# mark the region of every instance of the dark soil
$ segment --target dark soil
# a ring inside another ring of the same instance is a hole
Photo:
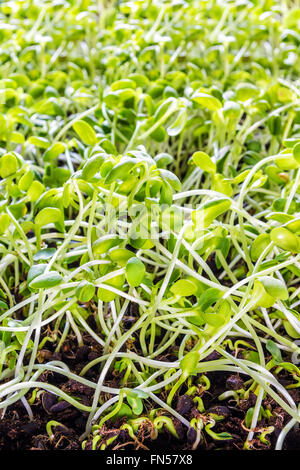
[[[65,401],[60,401],[53,394],[44,391],[39,394],[32,406],[34,420],[30,421],[22,403],[18,402],[8,408],[0,421],[0,450],[82,450],[80,437],[85,430],[87,413],[78,410]],[[175,398],[173,404],[177,411],[190,421],[193,418],[201,416],[205,419],[209,413],[222,416],[224,420],[217,422],[213,429],[216,433],[225,432],[232,434],[232,440],[217,441],[204,432],[204,439],[198,447],[199,450],[242,450],[248,433],[244,421],[247,410],[255,404],[255,395],[250,393],[248,400],[240,400],[238,404],[235,399],[219,400],[218,396],[226,390],[240,390],[244,385],[242,377],[226,373],[214,372],[206,374],[212,385],[207,391],[198,386],[198,396],[201,396],[206,411],[200,414],[191,397],[185,394],[184,386],[180,391],[180,395]],[[141,426],[137,434],[137,440],[133,441],[126,430],[119,430],[120,426],[126,422],[126,417],[114,422],[107,421],[101,431],[101,436],[105,435],[105,440],[99,441],[99,445],[109,438],[116,435],[118,436],[108,448],[110,450],[124,449],[129,451],[143,449],[152,451],[179,450],[192,450],[196,433],[193,428],[188,429],[172,417],[175,428],[180,439],[176,439],[169,431],[165,430],[159,434],[159,439],[151,440],[151,426]],[[78,374],[86,364],[101,354],[99,347],[90,336],[85,336],[85,346],[79,348],[75,340],[69,339],[64,345],[60,353],[53,353],[50,343],[46,343],[44,349],[39,352],[39,361],[62,360],[67,363],[71,370]],[[252,445],[253,449],[274,449],[278,433],[290,418],[272,399],[268,398],[264,402],[264,407],[269,409],[272,414],[270,420],[262,419],[259,423]],[[93,397],[93,389],[53,372],[47,372],[40,376],[41,381],[53,384],[74,397],[79,398],[83,404],[90,404]],[[291,431],[285,440],[284,449],[295,450],[300,449],[300,429]],[[274,425],[275,431],[267,437],[271,445],[263,444],[258,438],[260,429]],[[120,376],[114,371],[107,376],[106,384],[112,386],[120,386]],[[86,377],[90,380],[96,382],[100,370],[96,366],[87,372]],[[53,435],[50,439],[46,430],[47,421],[54,420],[64,425],[52,427]],[[294,389],[289,391],[296,403],[300,403],[300,391]],[[92,439],[86,441],[86,450],[92,449]],[[213,353],[208,359],[215,359],[219,354]],[[101,397],[106,401],[110,396],[106,394]],[[145,405],[150,411],[150,402]],[[31,397],[32,390],[28,393],[27,398]],[[162,394],[161,398],[165,400],[167,396]],[[171,356],[163,360],[173,360]],[[284,376],[281,381],[286,385]]]

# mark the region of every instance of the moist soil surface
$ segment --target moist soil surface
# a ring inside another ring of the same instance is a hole
[[[77,409],[65,401],[61,401],[54,395],[45,391],[39,391],[31,407],[35,418],[30,420],[21,400],[7,408],[0,421],[0,450],[82,450],[80,437],[84,432],[88,414]],[[247,437],[248,431],[245,424],[245,417],[247,410],[255,405],[256,396],[250,392],[248,400],[242,399],[238,402],[234,399],[219,400],[218,396],[228,390],[237,390],[245,387],[242,376],[221,372],[211,372],[206,374],[211,384],[209,390],[198,388],[198,394],[203,400],[205,412],[199,413],[195,404],[190,396],[186,395],[183,387],[174,399],[173,404],[177,411],[188,420],[202,416],[204,421],[209,412],[223,416],[223,420],[218,422],[212,430],[217,433],[226,432],[231,434],[232,440],[213,440],[207,433],[203,433],[203,438],[196,450],[242,450]],[[109,437],[118,436],[106,450],[149,450],[155,452],[170,450],[193,450],[196,434],[192,428],[188,429],[179,422],[176,418],[172,418],[179,440],[174,437],[168,430],[164,429],[160,432],[158,439],[151,439],[151,428],[140,426],[136,441],[131,438],[126,430],[120,430],[120,426],[126,422],[126,417],[113,422],[107,420],[101,434]],[[99,356],[98,346],[90,336],[85,336],[83,346],[79,348],[75,340],[69,339],[58,354],[53,352],[48,342],[39,353],[39,361],[63,360],[77,375],[87,363]],[[275,448],[276,440],[282,428],[289,420],[287,413],[268,396],[262,405],[271,412],[272,418],[260,420],[251,444],[252,449],[270,450]],[[93,389],[58,374],[49,371],[42,374],[39,380],[54,385],[87,405],[91,404],[93,396]],[[290,431],[285,440],[283,450],[298,450],[300,446],[300,429]],[[115,387],[121,387],[121,376],[112,371],[107,377],[105,384]],[[274,432],[267,436],[268,444],[259,440],[260,430],[269,426],[274,426]],[[86,378],[96,383],[99,372],[98,365],[88,370]],[[46,431],[46,424],[53,419],[64,426],[53,426],[51,438]],[[297,388],[289,391],[296,403],[300,402],[300,393]],[[92,449],[92,439],[88,437],[85,447],[86,451]],[[143,416],[146,415],[145,410],[150,411],[150,404],[146,401]],[[207,359],[215,359],[220,356],[213,352]],[[277,377],[285,386],[290,383],[283,378]],[[107,394],[100,397],[106,401],[111,396]],[[167,394],[159,394],[161,399],[166,400]],[[97,449],[104,443],[105,439],[98,442]],[[32,389],[25,397],[30,400]],[[164,360],[173,360],[171,356],[167,359],[164,355]]]

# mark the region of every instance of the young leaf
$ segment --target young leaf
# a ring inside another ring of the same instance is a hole
[[[94,255],[97,256],[101,255],[109,251],[109,249],[119,244],[120,243],[120,239],[115,235],[111,234],[112,235],[106,235],[102,237],[93,243],[92,247]]]
[[[267,276],[262,276],[264,277],[259,277],[259,280],[262,284],[267,293],[271,296],[276,299],[286,300],[289,297],[287,289],[283,282],[275,278]]]
[[[56,250],[55,248],[46,248],[48,249],[43,249],[34,254],[33,258],[35,262],[39,262],[38,261],[51,259],[54,254],[55,254]]]
[[[300,240],[298,236],[286,229],[282,227],[276,227],[271,230],[270,235],[272,242],[276,245],[284,250],[293,252],[294,253],[299,253],[300,251]]]
[[[41,183],[38,181],[33,181],[27,192],[27,197],[30,202],[35,202],[38,200],[45,190],[45,186]]]
[[[137,160],[133,158],[128,157],[124,157],[123,159],[112,168],[106,176],[105,179],[105,184],[110,184],[118,180],[118,179],[125,180],[128,176],[128,174],[133,167],[137,164]]]
[[[1,235],[5,233],[8,229],[11,223],[10,218],[8,214],[5,213],[0,215],[0,233]]]
[[[9,153],[4,155],[0,158],[0,174],[1,178],[6,178],[16,173],[18,169],[18,161],[14,154]]]
[[[264,250],[269,246],[271,241],[270,239],[270,235],[265,233],[264,233],[262,234],[261,234],[256,238],[251,246],[250,251],[251,257],[253,261],[257,261],[261,255]]]
[[[192,219],[195,225],[200,228],[203,227],[209,227],[216,218],[228,210],[231,206],[231,201],[227,199],[221,198],[219,199],[215,199],[203,204],[200,208],[192,212]]]
[[[198,289],[197,285],[191,280],[185,279],[181,279],[183,280],[178,280],[176,283],[171,286],[170,291],[175,295],[186,297],[189,296],[194,295],[197,293]]]
[[[223,293],[219,290],[216,288],[210,288],[203,292],[199,298],[198,305],[200,309],[204,312],[205,311],[218,300],[222,297]]]
[[[198,364],[200,360],[200,355],[198,351],[194,351],[187,353],[180,362],[180,368],[182,371],[182,375],[186,378],[194,373]]]
[[[105,159],[105,156],[102,154],[97,154],[99,155],[95,155],[87,160],[82,169],[82,178],[87,181],[94,177],[95,174],[100,171],[101,166]]]
[[[135,257],[131,257],[128,261],[126,265],[126,277],[127,281],[131,287],[137,287],[142,281],[144,277],[146,271],[145,266],[141,260]]]
[[[28,284],[30,284],[31,281],[42,274],[43,274],[47,266],[47,264],[37,264],[39,265],[34,265],[30,268],[28,272],[27,279]]]
[[[96,134],[94,130],[87,122],[82,120],[78,120],[73,124],[73,128],[83,142],[88,145],[95,145],[97,141],[97,139]]]
[[[133,252],[124,248],[112,248],[109,253],[109,256],[112,261],[119,264],[120,266],[125,267],[129,259],[135,256]]]
[[[283,361],[280,349],[278,347],[275,342],[271,340],[267,340],[266,344],[266,348],[271,354],[276,364],[282,363]]]
[[[29,283],[29,287],[33,289],[48,288],[54,287],[60,284],[63,280],[62,276],[58,273],[54,271],[50,271],[50,272],[45,274],[45,273],[40,275],[36,277]]]
[[[222,108],[222,104],[217,98],[206,93],[196,92],[192,97],[193,101],[210,110],[211,111],[216,111]]]
[[[35,220],[36,225],[44,226],[51,223],[60,222],[62,219],[62,215],[61,211],[57,208],[51,207],[47,207],[43,209],[36,215]]]
[[[293,148],[293,156],[297,163],[300,164],[300,142],[298,142]]]
[[[79,301],[83,303],[89,302],[93,297],[95,294],[95,287],[92,283],[85,280],[84,280],[80,282],[76,288],[75,294]]]
[[[204,171],[215,174],[214,173],[216,172],[216,167],[215,162],[214,164],[209,156],[209,155],[204,152],[200,151],[194,153],[192,157],[195,164]]]

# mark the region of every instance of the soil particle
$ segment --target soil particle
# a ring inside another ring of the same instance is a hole
[[[67,381],[67,378],[63,375],[55,372],[49,371],[44,371],[40,376],[39,380],[42,382],[48,383],[54,385],[59,385]]]
[[[179,414],[184,415],[190,412],[191,409],[193,405],[193,401],[191,397],[187,395],[184,395],[180,396],[177,402],[176,410]]]
[[[245,414],[244,411],[243,411],[239,408],[235,406],[228,406],[229,411],[230,409],[231,414],[241,419],[244,419]]]
[[[243,380],[238,376],[237,375],[233,375],[229,377],[228,378],[226,381],[226,388],[230,390],[238,390],[243,388],[244,384]]]
[[[269,421],[269,425],[273,426],[276,428],[281,430],[283,426],[285,421],[285,417],[286,413],[279,407],[277,407],[272,410],[272,415]]]
[[[124,443],[128,440],[129,436],[128,431],[124,429],[122,429],[121,431],[120,429],[119,436],[119,440],[123,443]]]
[[[208,413],[210,413],[215,414],[219,416],[223,416],[224,418],[228,418],[231,414],[231,413],[228,407],[220,405],[216,405],[210,408],[209,407]]]
[[[195,429],[191,427],[189,427],[187,434],[187,441],[189,444],[193,444],[197,436],[197,433]]]
[[[50,360],[57,361],[61,361],[62,359],[62,354],[60,352],[56,352],[56,351],[52,353],[52,359]]]
[[[174,427],[180,440],[182,440],[184,438],[185,434],[185,429],[184,425],[180,421],[175,418],[173,420]]]
[[[207,361],[211,361],[219,359],[222,356],[216,351],[214,351],[208,355],[205,359]]]
[[[62,390],[67,393],[71,395],[83,395],[89,397],[90,397],[94,394],[93,389],[85,385],[74,380],[70,380],[62,386]]]
[[[57,397],[57,396],[51,393],[47,392],[46,392],[42,394],[42,405],[45,411],[49,414],[51,414],[51,409],[55,403],[57,403],[58,398]]]
[[[293,429],[295,430],[291,430],[287,435],[286,440],[284,444],[284,448],[288,448],[290,450],[299,450],[300,448],[300,429],[297,430]]]
[[[88,355],[88,362],[90,362],[98,358],[99,357],[99,353],[98,353],[95,351],[91,351]]]
[[[132,316],[125,316],[127,317],[123,317],[123,323],[124,327],[126,330],[131,328],[134,323],[135,323],[136,319],[136,317]]]
[[[235,439],[241,439],[244,443],[247,437],[247,432],[246,430],[242,428],[240,419],[235,417],[231,417],[230,419],[225,422],[227,423],[220,423],[219,425],[222,429],[222,431],[225,431],[230,433]]]
[[[89,316],[86,321],[88,325],[93,331],[97,331],[97,325],[95,319],[93,315],[89,315]]]
[[[90,451],[92,450],[93,443],[92,440],[87,440],[85,444],[85,449],[83,450]]]
[[[139,314],[139,305],[137,303],[133,302],[131,302],[129,307],[129,311],[130,315],[134,316],[138,316]]]
[[[52,406],[50,410],[51,410],[51,412],[55,414],[55,413],[59,413],[73,406],[69,403],[65,401],[60,401]]]
[[[80,347],[79,347],[76,353],[75,358],[76,362],[80,362],[80,363],[86,360],[87,360],[90,351],[90,347],[85,345]]]
[[[247,410],[255,405],[257,399],[256,395],[252,392],[249,393],[249,397],[248,399],[244,399],[240,400],[239,406],[243,411],[247,411]]]
[[[38,424],[35,422],[30,422],[21,426],[21,431],[26,435],[32,435],[36,433],[38,429]]]

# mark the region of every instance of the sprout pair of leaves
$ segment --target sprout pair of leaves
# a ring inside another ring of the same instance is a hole
[[[107,234],[109,235],[105,235],[97,240],[92,244],[92,248],[94,256],[99,257],[104,254],[108,252],[111,248],[118,246],[120,244],[121,240],[117,235],[111,234]]]
[[[250,248],[250,254],[253,261],[257,261],[268,246],[270,246],[271,240],[270,235],[267,233],[263,233],[256,237],[256,238],[253,242]]]
[[[145,275],[146,271],[144,264],[136,257],[131,257],[126,264],[125,272],[125,276],[121,274],[110,279],[104,282],[109,286],[122,290],[124,285],[125,277],[128,283],[131,287],[136,287],[140,285]],[[109,288],[99,287],[97,294],[99,299],[105,302],[108,302],[113,300],[117,297],[116,293],[111,291]]]
[[[96,174],[100,171],[103,163],[104,163],[105,159],[105,153],[97,153],[95,154],[90,156],[86,162],[84,164],[81,170],[81,174],[77,175],[80,177],[84,180],[89,181],[93,179]]]
[[[157,126],[159,123],[162,134],[164,131],[163,124],[167,123],[166,132],[168,136],[176,136],[182,132],[185,126],[187,119],[187,113],[185,109],[184,101],[181,99],[177,99],[173,97],[169,97],[160,104],[155,113],[152,119],[149,120],[153,122],[152,126],[158,128]],[[170,123],[170,119],[171,115],[173,118]],[[147,123],[146,128],[150,125]],[[151,135],[153,138],[153,133]]]
[[[125,416],[131,419],[134,415],[138,416],[142,413],[143,409],[143,400],[149,396],[146,393],[139,389],[130,389],[124,388],[121,389],[118,403],[112,407],[112,409],[109,414],[104,417],[100,423],[100,427],[106,420],[110,419],[114,422],[116,419],[121,418]],[[124,396],[125,395],[128,405],[123,402]]]
[[[123,384],[126,384],[131,374],[132,368],[132,363],[130,359],[126,358],[123,358],[115,362],[114,369],[120,373],[120,374],[125,371],[125,372],[121,380],[122,385]]]
[[[11,370],[13,370],[16,364],[17,360],[17,351],[21,349],[21,346],[18,341],[12,341],[10,345],[6,347],[4,342],[0,340],[0,372],[1,374],[4,365],[7,364],[7,367]]]
[[[121,241],[121,239],[114,235],[106,235],[92,244],[93,253],[97,258],[107,253],[112,261],[122,266],[126,266],[125,274],[128,284],[132,287],[137,287],[142,281],[146,272],[145,266],[139,258],[135,257],[133,253],[125,248],[117,248]],[[122,287],[121,276],[116,277],[106,282],[109,284]],[[117,279],[116,283],[112,280]]]
[[[103,284],[107,285],[107,288],[103,287],[98,287],[97,294],[98,298],[104,302],[110,302],[116,298],[117,298],[118,294],[109,289],[109,287],[112,287],[119,290],[123,290],[124,286],[125,278],[125,274],[121,274],[109,279],[105,281]]]
[[[25,202],[35,202],[40,196],[45,189],[43,184],[38,180],[36,175],[32,170],[28,164],[24,162],[23,158],[16,152],[3,154],[0,160],[0,175],[6,182],[3,196],[5,196],[8,202],[12,200],[15,202],[9,204],[11,211],[16,218],[19,219],[25,215],[27,211],[27,208]]]
[[[211,419],[211,421],[207,424],[205,426],[205,432],[215,440],[220,441],[229,440],[233,439],[233,436],[229,433],[224,431],[219,433],[214,432],[212,429],[215,425],[215,420]]]
[[[199,291],[199,285],[197,281],[192,278],[187,278],[185,279],[181,279],[177,281],[170,287],[170,291],[175,295],[181,297],[187,297],[196,295]]]
[[[143,399],[144,399],[148,398],[148,394],[143,391],[139,389],[133,389],[135,390],[129,389],[124,389],[127,401],[135,415],[139,415],[142,413],[143,409]]]
[[[211,177],[211,189],[215,191],[223,194],[229,197],[232,197],[233,191],[233,185],[242,183],[246,178],[251,170],[248,169],[243,171],[236,174],[234,169],[232,168],[234,174],[234,178],[228,178],[224,177],[221,173],[217,172],[217,166],[212,160],[207,153],[200,151],[202,152],[195,152],[192,157],[193,162],[200,168],[205,172],[209,173]],[[263,174],[261,170],[255,173],[249,186],[249,190],[255,189],[264,185],[267,180],[267,176]],[[279,179],[281,183],[285,183],[282,179]]]
[[[62,142],[56,142],[51,145],[50,141],[44,137],[36,136],[31,136],[28,140],[30,147],[34,146],[36,153],[40,153],[39,149],[45,150],[41,158],[43,159],[44,165],[45,170],[43,174],[42,180],[45,186],[50,187],[57,187],[62,185],[68,180],[71,175],[71,171],[67,168],[58,164],[58,157],[64,153],[68,146]]]
[[[196,296],[197,302],[192,308],[187,306],[187,311],[191,312],[191,316],[187,319],[193,324],[199,326],[206,324],[213,328],[206,331],[206,334],[211,333],[229,321],[232,312],[228,301],[220,301],[223,295],[223,292],[216,288],[207,288],[203,290],[203,286],[199,282],[192,278],[188,278],[184,279],[181,279],[177,281],[171,286],[170,291],[175,295],[181,298],[185,298],[191,296]],[[215,303],[216,305],[212,307]]]
[[[124,106],[126,100],[129,105],[134,102],[127,101],[135,97],[136,106],[133,106],[137,109],[142,103],[146,106],[146,110],[149,117],[138,123],[137,122],[135,110],[132,116],[134,121],[131,132],[133,133],[135,128],[139,130],[134,138],[138,141],[142,141],[146,137],[150,136],[154,140],[160,142],[166,140],[168,136],[175,136],[182,132],[187,122],[187,114],[184,100],[171,96],[158,103],[157,108],[153,114],[154,109],[153,101],[150,95],[145,94],[141,94],[131,88],[126,88],[111,92],[104,96],[105,103],[113,109],[121,105]],[[116,85],[113,83],[112,88]]]
[[[272,242],[278,247],[286,251],[293,253],[300,253],[300,239],[298,235],[294,231],[298,232],[300,228],[298,219],[293,219],[290,221],[285,223],[284,226],[274,228],[268,233],[261,234],[256,238],[251,246],[250,251],[251,257],[253,261],[257,261],[263,252],[270,244]]]
[[[113,111],[119,130],[130,138],[134,137],[135,141],[141,141],[150,136],[154,141],[161,142],[166,140],[168,136],[175,136],[182,132],[185,126],[187,119],[187,113],[185,107],[184,100],[171,96],[165,96],[163,100],[158,102],[156,110],[151,91],[143,94],[141,88],[135,88],[138,86],[143,86],[147,85],[148,81],[145,77],[142,84],[141,79],[134,75],[132,78],[119,80],[114,82],[111,87],[104,91],[103,98],[106,108]],[[142,111],[149,116],[142,120],[138,120],[138,115]]]
[[[215,288],[210,288],[201,295],[198,301],[198,308],[201,313],[198,318],[198,320],[203,322],[209,326],[204,332],[204,336],[210,336],[214,334],[217,330],[225,324],[229,322],[232,312],[229,302],[221,300],[223,293]],[[190,320],[193,324],[197,319],[197,317],[191,317]],[[213,304],[217,304],[213,307],[212,306]]]
[[[222,262],[220,260],[220,253],[225,260],[229,254],[230,246],[230,238],[228,235],[228,230],[220,225],[213,229],[209,229],[210,236],[208,237],[197,246],[195,248],[198,253],[204,258],[202,259],[208,259],[211,254],[215,251],[215,260],[216,266],[219,270],[222,266]]]
[[[195,92],[192,96],[192,101],[205,108],[212,112],[221,110],[222,106],[222,104],[219,99],[212,95],[208,93],[207,93],[205,89],[200,89],[195,91]]]
[[[223,432],[217,433],[212,430],[216,423],[214,419],[210,417],[208,423],[204,426],[204,421],[202,417],[198,417],[200,418],[193,418],[190,422],[190,427],[194,429],[197,433],[197,434],[202,432],[203,428],[204,427],[205,432],[213,439],[219,441],[230,440],[233,438],[231,434],[226,432]]]
[[[298,367],[294,364],[289,362],[283,362],[283,360],[279,361],[274,360],[274,364],[277,366],[275,372],[277,374],[278,374],[283,370],[287,371],[292,377],[296,382],[296,383],[287,385],[289,386],[286,387],[290,389],[294,388],[298,388],[300,383],[300,371]]]
[[[98,152],[91,154],[88,160],[84,164],[81,170],[76,173],[76,178],[81,179],[99,184],[110,185],[117,182],[117,191],[123,194],[130,195],[129,207],[134,198],[139,201],[144,202],[146,198],[158,198],[160,203],[172,204],[173,190],[178,191],[181,186],[179,179],[171,172],[162,167],[166,158],[162,155],[160,159],[154,160],[142,149],[123,156],[121,155],[116,156],[108,155],[103,152]],[[143,185],[139,183],[149,172],[149,176]],[[100,178],[96,179],[97,173],[100,173]],[[137,194],[135,191],[136,186],[139,188]],[[160,165],[158,168],[157,163]]]

